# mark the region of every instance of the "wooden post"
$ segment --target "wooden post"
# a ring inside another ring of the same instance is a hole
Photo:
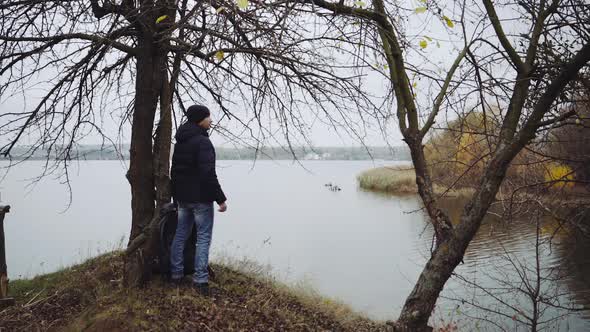
[[[4,222],[5,214],[9,212],[11,206],[0,206],[0,310],[8,306],[14,305],[15,301],[14,298],[8,298],[8,284],[9,280],[7,274],[6,254],[5,245]]]

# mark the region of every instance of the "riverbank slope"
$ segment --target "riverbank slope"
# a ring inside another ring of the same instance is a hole
[[[345,305],[318,295],[310,291],[296,290],[275,281],[262,272],[241,272],[234,268],[224,265],[213,265],[217,280],[211,283],[215,289],[214,296],[207,298],[200,296],[189,286],[173,287],[157,278],[145,289],[128,289],[121,286],[123,262],[121,252],[115,252],[88,260],[82,264],[53,273],[36,277],[29,280],[15,280],[10,283],[10,292],[18,304],[0,311],[0,329],[12,330],[111,331],[173,331],[184,330],[219,331],[386,331],[386,325],[361,316]]]

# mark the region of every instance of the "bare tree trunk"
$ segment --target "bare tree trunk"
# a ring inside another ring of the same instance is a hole
[[[168,82],[168,76],[165,72],[165,84],[163,84],[162,93],[160,100],[160,119],[156,131],[154,146],[154,178],[156,190],[156,210],[159,211],[162,205],[168,203],[171,198],[171,193],[169,172],[170,164],[170,150],[172,130],[172,118],[171,113],[172,93],[170,85]]]
[[[469,244],[477,232],[485,215],[497,193],[511,161],[520,149],[513,147],[504,151],[497,151],[494,158],[487,167],[481,183],[469,204],[465,207],[458,225],[452,230],[448,239],[437,246],[422,272],[411,293],[407,298],[397,323],[397,331],[431,331],[427,324],[440,293],[454,270],[462,260]]]
[[[172,97],[179,71],[180,63],[180,57],[176,57],[172,77],[169,83],[167,72],[165,72],[162,87],[160,99],[160,119],[156,132],[154,146],[154,179],[156,190],[156,207],[154,216],[151,220],[144,228],[141,234],[136,238],[140,243],[137,249],[141,254],[138,261],[141,265],[138,269],[143,272],[137,274],[142,277],[135,284],[142,285],[147,281],[151,279],[152,267],[150,263],[157,259],[158,249],[160,246],[159,225],[159,212],[163,205],[170,202],[171,198],[171,190],[169,173],[172,126]],[[134,252],[128,250],[129,255],[133,256]],[[132,245],[129,249],[133,249]]]
[[[448,239],[453,228],[452,224],[448,216],[437,207],[434,196],[433,186],[425,156],[421,138],[417,135],[413,134],[407,134],[405,140],[410,149],[411,156],[415,170],[418,192],[425,206],[427,212],[432,222],[436,235],[437,246]]]
[[[166,57],[154,41],[154,31],[144,31],[139,47],[140,53],[137,59],[137,69],[135,107],[133,117],[131,146],[130,151],[130,166],[127,176],[131,185],[132,197],[132,224],[125,266],[125,283],[129,286],[141,286],[150,278],[149,262],[155,254],[153,246],[147,244],[149,237],[152,221],[157,218],[155,214],[155,202],[156,196],[154,176],[154,156],[152,148],[152,137],[154,121],[157,107],[164,83],[166,67]]]
[[[130,165],[127,175],[132,190],[132,224],[130,236],[130,242],[140,233],[143,225],[153,216],[154,208],[155,191],[153,174],[152,133],[157,104],[160,91],[161,81],[157,72],[159,63],[152,46],[145,42],[141,52],[142,54],[137,60],[137,71],[135,105],[133,114],[132,133],[130,152]],[[159,80],[158,85],[153,85]]]
[[[132,189],[132,226],[129,244],[126,251],[125,274],[125,281],[128,286],[141,286],[151,279],[152,263],[157,256],[159,244],[159,211],[162,205],[170,201],[170,180],[169,175],[172,122],[171,118],[173,93],[175,88],[180,66],[180,56],[176,56],[173,67],[173,75],[169,82],[166,50],[169,45],[165,42],[155,41],[162,38],[160,34],[168,25],[162,24],[151,29],[145,26],[137,67],[137,79],[130,168],[128,175]],[[166,14],[174,19],[175,7],[171,1],[165,0],[161,4],[161,12],[157,15]],[[158,102],[160,107],[160,117],[154,139],[155,140],[152,151],[153,128]],[[154,16],[147,21],[154,22]]]
[[[160,119],[156,133],[154,151],[154,161],[156,192],[156,207],[158,211],[163,204],[170,202],[171,198],[170,175],[169,177],[170,163],[170,159],[172,132],[172,103],[177,80],[180,72],[181,56],[177,54],[174,59],[171,78],[168,81],[168,73],[164,72],[164,82],[160,99]]]
[[[519,81],[514,88],[506,117],[503,123],[500,140],[492,157],[486,168],[474,195],[465,207],[457,226],[453,228],[445,214],[438,209],[432,197],[432,186],[421,142],[422,136],[418,132],[426,133],[428,126],[419,131],[415,119],[416,115],[412,102],[398,107],[400,121],[400,128],[411,151],[413,164],[416,170],[416,181],[419,191],[430,217],[436,233],[437,245],[431,257],[424,268],[414,288],[405,303],[397,323],[397,331],[431,331],[427,324],[440,293],[456,267],[462,260],[469,244],[477,232],[483,219],[495,197],[506,174],[508,167],[517,154],[532,140],[544,117],[549,111],[552,104],[564,88],[590,60],[590,44],[585,44],[550,83],[541,96],[537,99],[530,116],[526,120],[521,130],[517,130],[524,102],[528,93],[529,83]],[[388,30],[382,37],[384,48],[391,47],[388,63],[400,73],[404,73],[404,68],[391,60],[399,51],[393,30]],[[525,69],[534,62],[534,48],[527,56],[527,63],[523,65]],[[397,99],[408,101],[403,94],[396,91]],[[519,73],[518,77],[528,77],[528,69]],[[404,119],[407,115],[410,125],[406,128]],[[376,6],[377,10],[384,14],[383,6]]]

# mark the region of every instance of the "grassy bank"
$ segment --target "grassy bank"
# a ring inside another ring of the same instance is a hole
[[[401,166],[381,167],[368,170],[363,172],[357,176],[357,181],[360,187],[366,190],[386,193],[394,195],[417,195],[417,188],[414,169],[409,166]],[[509,187],[504,190],[500,190],[495,197],[498,199],[517,199],[525,201],[533,199],[540,199],[546,204],[550,206],[560,206],[567,205],[574,207],[585,204],[590,204],[590,194],[587,189],[581,186],[572,187],[559,185],[559,182],[540,191],[537,187],[530,187],[536,189],[529,192],[522,190],[515,192]],[[450,189],[446,186],[434,183],[433,188],[436,195],[440,196],[466,198],[470,197],[474,192],[473,188],[466,187]]]
[[[412,195],[417,194],[417,187],[414,169],[409,166],[392,166],[390,167],[381,167],[372,169],[365,171],[357,176],[357,180],[360,187],[366,190],[388,193],[398,195]],[[435,184],[433,186],[435,194],[454,197],[461,196],[466,196],[472,193],[472,190],[467,188],[463,189],[457,189],[447,190],[446,187]]]
[[[297,289],[278,283],[261,270],[238,271],[239,266],[214,265],[217,280],[210,282],[216,290],[211,298],[200,297],[189,285],[176,289],[156,278],[149,286],[143,289],[127,289],[121,286],[121,275],[123,264],[121,254],[117,252],[92,259],[80,265],[28,280],[15,280],[10,283],[10,293],[17,300],[17,305],[0,311],[0,329],[35,331],[42,330],[83,331],[174,331],[183,330],[206,331],[387,331],[385,325],[365,318],[355,313],[347,306],[321,296],[308,289]]]

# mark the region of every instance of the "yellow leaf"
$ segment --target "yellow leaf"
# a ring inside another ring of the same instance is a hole
[[[420,47],[423,49],[425,49],[428,45],[427,41],[425,40],[421,40],[419,43]]]
[[[411,85],[415,88],[417,88],[417,82],[415,82]]]
[[[224,58],[224,52],[220,50],[215,53],[215,57],[218,61],[222,61]]]
[[[240,9],[246,9],[248,7],[249,1],[247,0],[237,0],[237,4]]]
[[[222,6],[218,8],[217,7],[216,12],[217,14],[221,13],[224,9],[225,11],[225,7]]]
[[[434,41],[431,39],[433,38],[431,38],[428,36],[424,36],[424,38],[430,42]]]
[[[156,24],[158,24],[164,20],[169,16],[167,15],[163,15],[159,17],[156,20]]]
[[[451,20],[451,19],[446,16],[443,16],[443,18],[445,21],[448,27],[452,28],[454,27],[454,23]]]
[[[575,122],[575,123],[579,125],[580,123],[581,125],[581,123],[580,119],[576,119]]]
[[[427,7],[419,7],[415,9],[415,13],[419,14],[424,13],[427,11]]]
[[[569,187],[573,187],[574,174],[573,170],[568,166],[557,163],[553,163],[547,166],[545,173],[545,180],[552,183],[552,185],[558,188]]]
[[[363,1],[356,1],[354,4],[359,7],[363,7],[367,4]]]

